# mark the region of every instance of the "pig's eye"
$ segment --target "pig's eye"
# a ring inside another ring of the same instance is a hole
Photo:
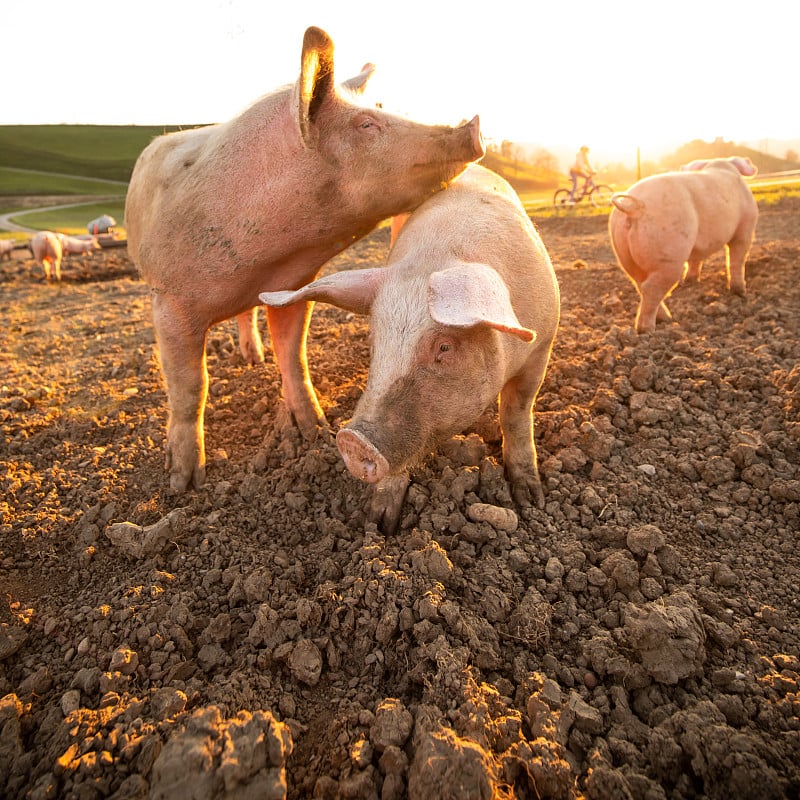
[[[378,130],[379,126],[376,120],[370,115],[362,114],[357,117],[355,121],[355,127],[361,130],[368,130],[373,129]]]
[[[436,345],[434,359],[436,363],[448,361],[452,358],[452,352],[454,349],[453,343],[449,341],[441,341]]]

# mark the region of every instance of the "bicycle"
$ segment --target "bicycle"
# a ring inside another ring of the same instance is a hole
[[[553,203],[556,210],[564,210],[572,207],[587,197],[593,206],[598,208],[609,207],[614,190],[608,185],[595,183],[592,175],[585,179],[582,187],[577,186],[574,199],[570,199],[571,190],[567,188],[559,188],[554,192]]]

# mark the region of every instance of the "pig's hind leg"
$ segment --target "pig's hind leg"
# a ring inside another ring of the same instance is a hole
[[[264,350],[258,326],[258,311],[257,307],[236,316],[238,330],[239,344],[240,351],[246,363],[253,364],[264,363]]]
[[[672,321],[672,316],[667,307],[665,300],[679,282],[683,272],[683,262],[677,268],[660,266],[658,270],[650,274],[637,286],[640,296],[640,301],[635,322],[637,333],[654,332],[656,327],[656,321]]]
[[[703,263],[703,259],[690,259],[687,263],[687,268],[683,278],[683,282],[699,282]]]
[[[208,383],[205,350],[206,329],[156,293],[153,297],[153,317],[162,371],[165,379],[168,398],[169,414],[167,429],[166,466],[170,474],[170,485],[173,491],[182,492],[193,486],[199,489],[205,484],[205,459],[203,417],[207,397]]]

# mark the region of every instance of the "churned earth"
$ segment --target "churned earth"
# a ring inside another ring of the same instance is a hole
[[[726,293],[722,253],[708,262],[700,284],[679,287],[669,303],[677,323],[640,337],[632,330],[636,294],[613,258],[604,217],[543,218],[537,223],[555,264],[562,295],[562,322],[536,413],[536,436],[547,501],[544,511],[514,509],[502,477],[496,415],[448,443],[415,470],[400,532],[388,539],[364,522],[365,487],[347,473],[329,436],[312,443],[271,436],[280,400],[279,376],[270,353],[263,369],[244,366],[229,322],[209,333],[210,400],[205,417],[208,483],[201,492],[172,497],[164,470],[165,397],[157,368],[147,292],[122,248],[70,258],[60,285],[47,285],[26,250],[0,264],[0,782],[5,798],[597,798],[797,798],[800,785],[800,202],[787,199],[762,209],[743,299]],[[368,367],[368,321],[318,304],[308,344],[312,376],[333,430],[350,418]],[[383,227],[338,257],[326,269],[371,267],[385,261],[389,232]]]

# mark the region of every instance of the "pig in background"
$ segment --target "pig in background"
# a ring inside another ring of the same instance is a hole
[[[0,260],[6,259],[10,260],[16,245],[15,241],[10,239],[0,239]]]
[[[388,534],[396,530],[409,481],[408,468],[429,453],[436,444],[470,427],[498,397],[504,467],[514,500],[521,506],[545,507],[534,438],[534,404],[545,374],[559,320],[559,289],[548,253],[513,189],[497,174],[479,165],[472,165],[443,192],[432,196],[406,220],[390,253],[387,267],[341,272],[322,278],[297,291],[261,293],[260,298],[271,307],[287,307],[310,300],[330,303],[355,313],[370,313],[371,361],[368,380],[353,417],[337,434],[337,446],[351,474],[375,485],[368,516]]]
[[[159,136],[142,152],[134,168],[126,201],[125,223],[129,253],[150,287],[154,326],[168,397],[167,466],[173,491],[202,486],[205,480],[204,412],[208,383],[204,342],[210,325],[237,316],[240,346],[247,361],[263,362],[263,347],[255,323],[259,292],[300,287],[312,280],[326,261],[392,215],[411,210],[485,153],[477,118],[457,128],[424,125],[355,103],[355,94],[363,89],[372,72],[372,66],[338,88],[334,80],[334,45],[325,31],[311,27],[304,34],[299,81],[265,96],[231,122]],[[303,303],[288,308],[270,309],[267,314],[273,348],[282,378],[284,403],[278,426],[296,425],[306,439],[313,439],[326,422],[309,376],[306,359],[306,341],[311,305]]]
[[[81,238],[73,237],[50,231],[39,231],[30,240],[29,245],[35,259],[43,269],[47,281],[60,281],[63,256],[67,254],[84,254],[101,248],[95,237]]]
[[[690,162],[679,171],[652,176],[638,181],[625,192],[612,197],[613,208],[609,218],[609,233],[618,262],[635,286],[641,298],[634,323],[638,333],[655,331],[656,321],[672,321],[665,300],[687,272],[687,278],[699,280],[703,259],[725,248],[728,286],[733,293],[744,295],[746,291],[745,264],[754,236],[758,214],[757,204],[742,176],[754,176],[757,170],[748,157],[732,157]]]
[[[38,231],[30,240],[30,248],[37,263],[43,268],[45,277],[48,282],[61,280],[61,264],[63,256],[63,246],[58,234],[48,231]]]
[[[62,234],[56,234],[61,242],[63,254],[83,254],[102,249],[95,236],[81,237],[75,237]]]

